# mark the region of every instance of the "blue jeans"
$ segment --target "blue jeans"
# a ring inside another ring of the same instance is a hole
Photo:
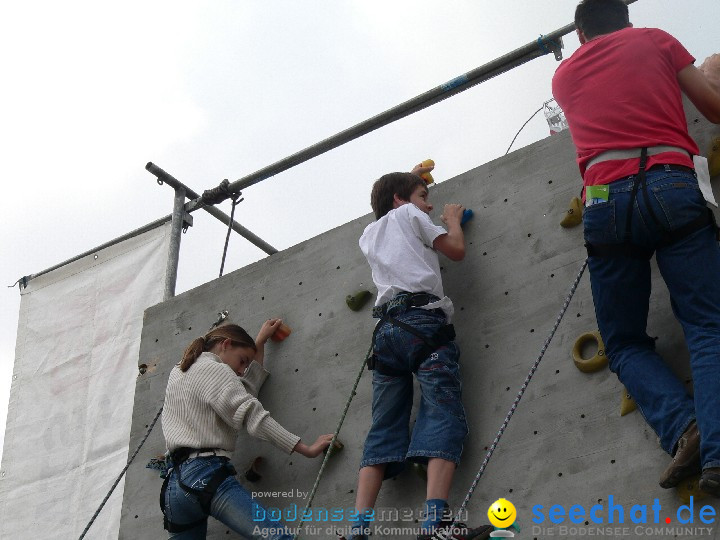
[[[649,260],[623,256],[589,257],[588,264],[597,320],[612,370],[632,395],[645,419],[657,434],[664,450],[673,454],[677,441],[694,418],[701,434],[701,460],[704,468],[720,466],[720,252],[713,227],[707,226],[669,245],[661,245],[661,230],[650,215],[641,187],[634,202],[631,225],[633,243],[654,250],[658,267],[669,290],[673,313],[682,326],[689,351],[694,387],[694,399],[689,396],[684,386],[654,350],[654,341],[646,332],[651,282]],[[706,212],[706,205],[693,172],[657,170],[646,173],[650,206],[666,230],[676,230]],[[622,243],[634,177],[611,182],[609,200],[585,208],[583,218],[586,241],[593,244]]]
[[[292,535],[285,529],[281,521],[272,521],[268,519],[259,519],[259,516],[265,516],[265,511],[253,498],[249,492],[238,482],[234,476],[230,476],[221,483],[211,502],[210,514],[235,532],[247,538],[281,540],[292,539]],[[195,528],[179,533],[169,533],[169,538],[177,540],[205,540],[207,530],[207,519],[196,496],[183,490],[177,481],[177,467],[171,470],[165,497],[165,510],[168,521],[178,524],[187,524],[202,520]],[[209,481],[215,471],[224,466],[221,458],[211,457],[202,457],[187,460],[180,467],[183,483],[190,488],[200,489]],[[259,534],[254,534],[255,527],[260,527]]]
[[[422,360],[416,373],[422,396],[416,421],[411,436],[409,426],[413,397],[413,381],[411,373],[415,366],[415,354],[423,347],[423,341],[411,333],[387,322],[377,331],[374,350],[378,361],[396,371],[407,371],[405,376],[383,375],[376,369],[373,374],[372,424],[366,439],[361,467],[386,463],[385,478],[391,478],[403,470],[406,459],[426,463],[429,458],[440,458],[459,464],[464,440],[468,432],[464,409],[461,400],[461,384],[459,370],[459,347],[453,342],[447,343]],[[401,306],[393,309],[392,316],[398,320],[410,325],[429,337],[445,323],[445,316],[437,312]]]

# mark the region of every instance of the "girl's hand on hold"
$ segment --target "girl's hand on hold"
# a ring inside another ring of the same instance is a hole
[[[318,437],[316,441],[312,445],[308,446],[300,441],[296,445],[293,450],[302,455],[309,458],[314,458],[321,454],[330,444],[334,434],[325,434]]]
[[[268,319],[268,320],[264,322],[256,338],[256,344],[263,344],[272,336],[282,323],[282,319],[276,318]]]

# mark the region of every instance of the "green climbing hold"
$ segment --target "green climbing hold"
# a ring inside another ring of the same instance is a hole
[[[346,299],[346,303],[350,309],[354,311],[358,311],[362,309],[365,304],[371,297],[371,293],[367,290],[363,290],[351,295],[347,295]]]
[[[327,447],[323,452],[327,454],[329,450],[330,457],[332,457],[342,450],[344,448],[344,444],[340,441],[336,439],[332,447]]]

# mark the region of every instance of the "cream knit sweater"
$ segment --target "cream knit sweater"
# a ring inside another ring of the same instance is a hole
[[[180,447],[199,448],[213,448],[234,451],[237,434],[244,426],[250,435],[270,442],[290,454],[300,438],[286,430],[272,418],[256,397],[269,372],[254,360],[248,367],[243,377],[238,377],[234,371],[213,353],[203,352],[189,369],[183,373],[177,365],[172,369],[167,386],[162,417],[162,426],[168,450],[172,451]]]

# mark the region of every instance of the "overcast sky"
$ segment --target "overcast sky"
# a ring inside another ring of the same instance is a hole
[[[0,237],[0,285],[10,285],[22,276],[37,273],[172,212],[173,191],[143,169],[150,160],[199,192],[217,185],[224,177],[233,181],[507,53],[571,22],[577,0],[528,1],[436,0],[277,1],[217,0],[210,2],[131,0],[124,2],[58,1],[3,2],[0,14],[0,55],[4,81],[0,87],[0,173],[5,199]],[[520,126],[551,96],[550,81],[558,63],[550,54],[246,190],[235,219],[280,250],[370,212],[369,190],[376,177],[393,170],[407,170],[426,157],[436,160],[435,180],[442,181],[502,155]],[[718,49],[720,14],[716,0],[639,0],[630,7],[634,26],[663,28],[679,38],[699,62]],[[182,239],[178,293],[218,277],[225,227],[204,212],[196,212],[195,225]],[[2,288],[0,317],[0,444],[3,438],[11,380],[20,296],[17,288]],[[226,273],[265,256],[237,234],[232,236]],[[541,113],[527,125],[513,147],[520,148],[549,134]],[[573,34],[565,38],[565,57],[580,45]]]

